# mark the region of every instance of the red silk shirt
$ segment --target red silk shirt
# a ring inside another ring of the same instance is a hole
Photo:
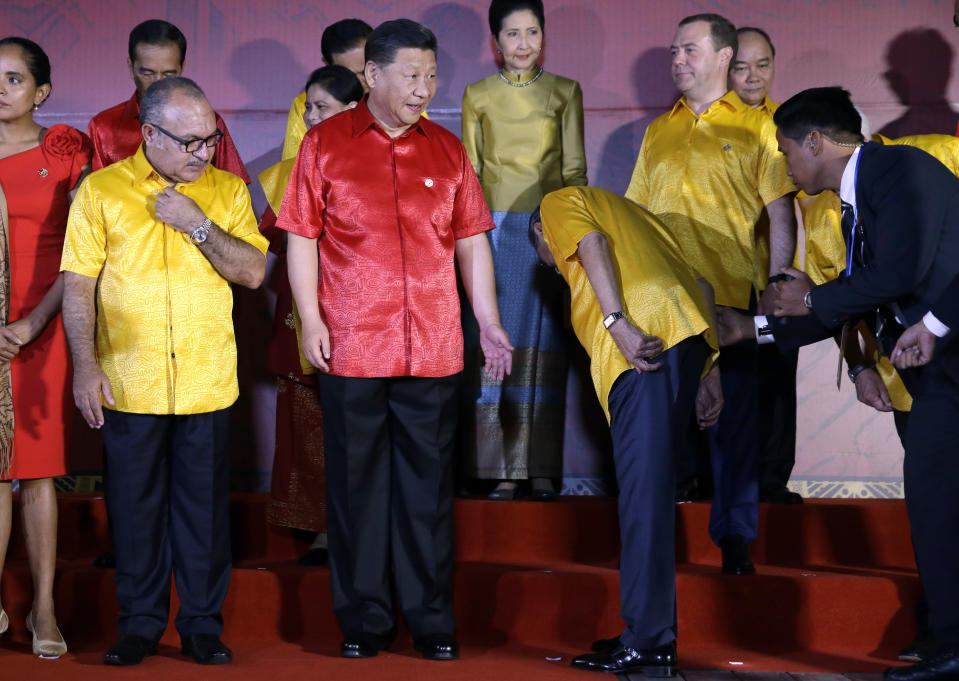
[[[139,103],[136,92],[130,99],[97,114],[89,123],[87,133],[93,143],[94,149],[92,165],[94,171],[134,155],[142,141],[142,136],[139,119]],[[216,113],[216,125],[224,134],[213,155],[212,166],[227,171],[239,177],[249,186],[251,180],[222,118]]]
[[[373,120],[364,100],[355,108],[337,115],[311,129],[302,142],[276,225],[306,238],[318,238],[320,277],[318,289],[320,310],[331,336],[331,374],[365,378],[399,376],[439,377],[453,374],[463,369],[463,341],[454,254],[455,241],[490,230],[494,225],[477,178],[462,143],[452,134],[435,123],[422,119],[393,140]]]

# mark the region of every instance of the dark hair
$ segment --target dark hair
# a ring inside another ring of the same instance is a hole
[[[147,123],[158,125],[162,120],[165,107],[174,94],[182,94],[193,99],[205,99],[205,95],[201,88],[191,79],[183,77],[169,77],[155,81],[149,86],[140,99],[140,111],[139,120],[141,125]]]
[[[365,48],[365,57],[367,62],[372,61],[380,66],[387,66],[393,63],[398,50],[407,48],[429,50],[436,53],[437,49],[437,40],[432,31],[424,25],[408,19],[398,19],[381,23],[368,37]]]
[[[527,10],[533,13],[537,18],[539,22],[541,31],[545,29],[545,18],[542,0],[492,0],[489,9],[489,24],[491,32],[494,37],[498,35],[502,29],[503,22],[508,16],[517,11]]]
[[[834,142],[847,143],[861,143],[863,139],[861,133],[862,119],[851,100],[849,92],[839,86],[807,89],[791,97],[778,108],[774,115],[773,120],[783,136],[798,142],[802,140],[813,130],[818,130],[823,135]]]
[[[727,46],[732,48],[732,60],[735,60],[738,49],[738,36],[734,25],[727,19],[718,14],[710,13],[703,13],[689,16],[679,22],[680,27],[697,22],[705,22],[709,24],[711,40],[716,51],[720,50]]]
[[[324,63],[332,66],[334,56],[363,45],[373,30],[371,26],[362,20],[352,18],[338,21],[328,26],[323,32],[321,39],[321,51]]]
[[[309,77],[304,90],[308,90],[312,85],[318,85],[338,101],[345,105],[351,102],[358,102],[362,97],[364,93],[362,86],[357,76],[347,68],[337,65],[330,65],[314,70]]]
[[[763,38],[767,43],[769,45],[772,56],[775,57],[775,48],[768,34],[763,29],[756,27],[742,27],[736,30],[737,37],[741,36],[745,33],[751,32],[757,34]]]
[[[131,63],[136,60],[136,47],[142,43],[153,45],[160,45],[168,43],[173,43],[178,47],[180,55],[180,66],[184,63],[187,47],[186,38],[176,26],[166,21],[157,19],[152,19],[143,22],[134,27],[129,36],[128,47],[128,53]]]
[[[530,241],[534,247],[538,245],[537,236],[535,228],[535,224],[541,224],[541,206],[538,205],[530,215],[528,227],[528,236]]]
[[[8,45],[15,45],[21,48],[30,73],[38,87],[47,84],[51,84],[51,69],[49,59],[43,49],[36,43],[26,38],[15,36],[10,36],[0,40],[0,47]]]

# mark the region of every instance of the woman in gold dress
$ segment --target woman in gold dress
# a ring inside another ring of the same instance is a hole
[[[463,440],[469,459],[466,473],[474,478],[499,480],[491,499],[516,499],[521,493],[520,481],[532,480],[532,499],[549,500],[555,496],[553,481],[561,477],[567,359],[567,339],[561,308],[564,295],[557,278],[537,267],[537,257],[527,240],[529,217],[545,194],[565,186],[587,184],[583,131],[582,93],[578,82],[547,72],[538,64],[543,45],[544,11],[541,0],[492,0],[488,21],[504,66],[499,72],[468,86],[463,97],[462,140],[480,180],[497,228],[489,233],[496,273],[499,308],[503,323],[515,345],[512,374],[500,383],[482,377],[476,321],[464,306],[464,326],[467,335],[466,406],[463,422]]]

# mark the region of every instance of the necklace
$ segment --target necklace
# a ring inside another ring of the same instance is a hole
[[[499,77],[510,86],[521,88],[530,86],[540,78],[544,72],[544,70],[541,66],[538,73],[528,81],[524,83],[517,83],[509,79],[502,71],[498,72]]]

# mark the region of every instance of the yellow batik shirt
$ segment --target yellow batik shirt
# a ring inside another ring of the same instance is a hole
[[[233,296],[229,282],[218,273],[186,233],[179,232],[154,217],[155,194],[170,185],[153,170],[141,146],[135,155],[91,174],[80,187],[69,214],[61,270],[99,279],[96,296],[97,314],[95,346],[99,365],[108,377],[118,411],[149,414],[192,414],[214,411],[231,405],[237,399],[236,350],[232,315]],[[176,184],[176,189],[196,202],[205,215],[226,232],[266,253],[267,240],[259,234],[247,187],[235,175],[209,166],[195,182]]]
[[[698,116],[686,105],[685,96],[668,112],[655,119],[646,130],[626,197],[648,208],[670,229],[689,265],[714,286],[717,304],[744,309],[748,307],[755,272],[754,229],[766,205],[796,190],[786,174],[785,158],[778,150],[774,125],[767,115],[747,105],[731,90]]]
[[[602,232],[608,243],[627,319],[643,332],[661,338],[666,350],[691,336],[702,335],[713,351],[702,371],[704,375],[718,356],[718,343],[711,325],[708,305],[696,281],[697,276],[684,261],[676,241],[665,226],[646,210],[606,190],[588,187],[568,187],[547,195],[542,202],[542,221],[544,237],[561,275],[569,285],[571,293],[571,322],[577,337],[591,358],[591,375],[597,395],[608,419],[609,392],[619,375],[634,368],[621,353],[603,323],[603,313],[578,255],[579,241],[592,232]]]

